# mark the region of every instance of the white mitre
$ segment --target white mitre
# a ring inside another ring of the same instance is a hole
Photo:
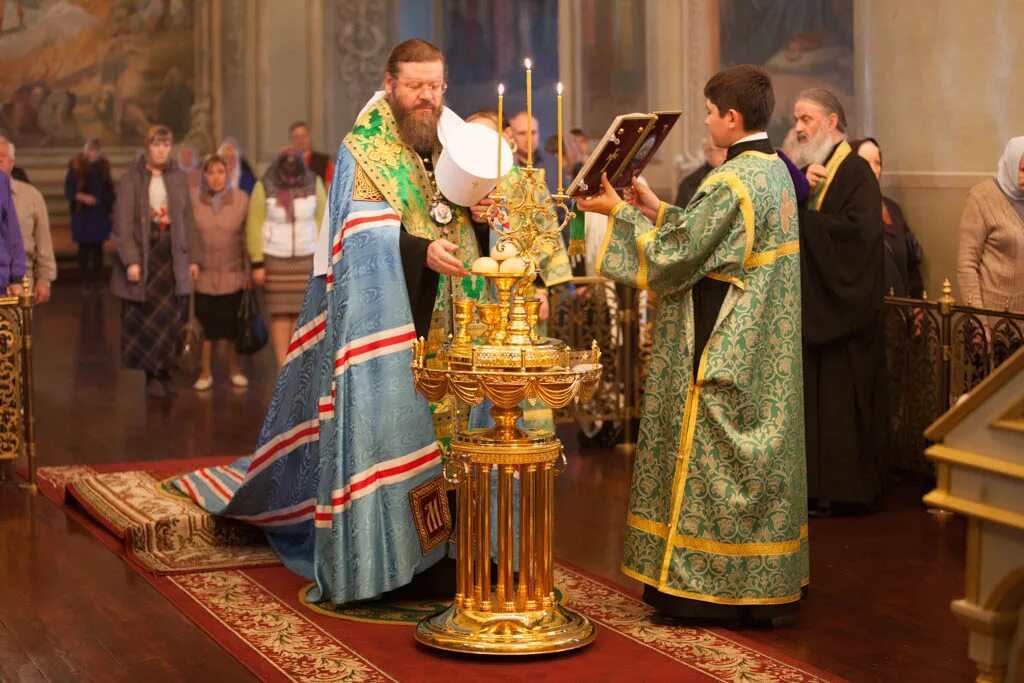
[[[439,121],[438,134],[442,149],[434,173],[438,189],[445,198],[459,206],[471,207],[493,191],[498,183],[496,178],[498,145],[501,145],[502,177],[510,171],[513,163],[511,148],[498,132],[483,124],[469,123],[447,108]]]

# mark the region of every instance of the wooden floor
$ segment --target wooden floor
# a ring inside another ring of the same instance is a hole
[[[252,680],[251,675],[109,551],[47,500],[25,494],[8,480],[0,488],[0,681],[163,681]],[[973,679],[973,668],[966,655],[966,633],[949,614],[948,602],[962,594],[964,545],[963,520],[928,514],[919,504],[920,484],[905,481],[889,493],[880,512],[870,517],[811,520],[811,590],[795,627],[743,633],[784,653],[855,681],[963,681]],[[53,301],[37,310],[35,348],[39,457],[42,464],[89,464],[242,453],[252,448],[275,380],[269,349],[250,362],[250,389],[236,390],[225,384],[223,362],[213,391],[200,396],[183,384],[179,396],[170,402],[144,398],[142,374],[118,370],[119,305],[111,298],[81,296],[73,284],[56,286]],[[573,431],[566,431],[570,468],[558,481],[557,556],[638,592],[640,586],[618,573],[631,464],[629,457],[612,451],[577,455]],[[642,681],[642,672],[630,672],[629,677]]]

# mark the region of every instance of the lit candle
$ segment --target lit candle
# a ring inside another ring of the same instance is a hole
[[[526,75],[527,121],[528,125],[527,136],[527,166],[532,168],[532,72],[532,65],[531,61],[528,57],[525,61]]]
[[[504,85],[499,83],[498,90],[497,125],[498,131],[497,173],[496,177],[497,181],[495,191],[500,194],[500,182],[502,175],[502,167],[501,163],[502,149],[502,138],[503,132],[502,128],[503,112],[503,103]]]
[[[563,158],[562,101],[563,85],[559,81],[556,88],[557,94],[557,134],[558,156],[558,193],[563,194],[564,185],[563,184]]]

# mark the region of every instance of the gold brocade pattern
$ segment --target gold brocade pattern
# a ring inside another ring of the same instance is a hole
[[[355,172],[353,195],[353,199],[357,201],[386,201],[386,199],[373,183],[362,167],[357,165]]]
[[[172,582],[215,617],[220,623],[271,663],[290,680],[368,682],[395,680],[308,619],[288,606],[262,586],[240,571],[216,571],[170,577]]]

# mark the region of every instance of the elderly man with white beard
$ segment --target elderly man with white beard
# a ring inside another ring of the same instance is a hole
[[[794,105],[795,143],[786,151],[806,176],[812,191],[799,210],[802,288],[806,440],[808,472],[808,496],[812,515],[853,514],[868,512],[884,485],[885,416],[883,303],[884,295],[883,235],[880,187],[867,162],[852,152],[845,135],[847,124],[844,108],[832,92],[822,88],[803,91]]]

